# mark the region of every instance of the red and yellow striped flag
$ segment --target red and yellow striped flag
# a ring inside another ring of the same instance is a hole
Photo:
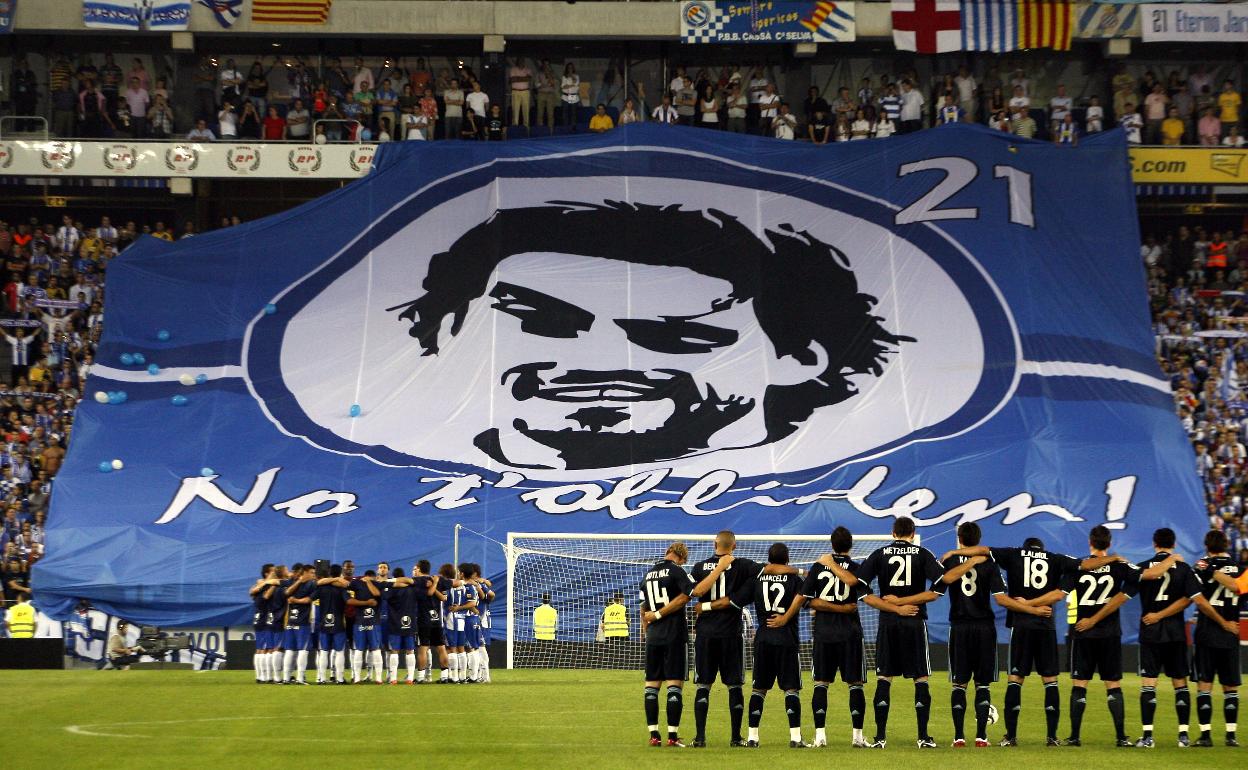
[[[1017,11],[1018,47],[1022,49],[1041,48],[1050,48],[1058,50],[1070,50],[1073,31],[1073,3],[1068,0],[1018,0]]]
[[[252,21],[256,23],[297,24],[322,24],[327,22],[332,0],[252,0]]]

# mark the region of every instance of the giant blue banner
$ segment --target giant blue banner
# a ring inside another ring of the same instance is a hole
[[[46,552],[33,577],[45,607],[85,597],[108,612],[159,624],[224,625],[247,619],[246,591],[262,563],[354,559],[358,564],[448,561],[456,522],[502,541],[509,532],[684,533],[826,533],[840,523],[863,535],[887,533],[895,516],[914,516],[926,547],[952,548],[957,523],[977,520],[989,544],[1017,545],[1037,535],[1052,549],[1086,554],[1088,529],[1102,522],[1115,531],[1115,550],[1142,559],[1156,526],[1174,526],[1186,551],[1197,550],[1205,525],[1194,461],[1153,354],[1126,142],[1120,131],[1094,136],[1072,149],[961,124],[883,140],[819,146],[700,130],[641,124],[598,135],[504,143],[396,143],[383,146],[370,176],[287,213],[170,244],[145,238],[109,267],[107,332],[85,391],[126,391],[124,404],[84,400],[53,496]],[[502,551],[476,540],[462,557],[501,573]],[[115,458],[125,469],[101,472]]]

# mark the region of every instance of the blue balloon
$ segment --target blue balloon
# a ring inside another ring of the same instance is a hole
[[[116,391],[108,391],[108,402],[111,404],[118,404],[122,403],[120,393]]]
[[[277,305],[270,303],[265,306],[264,310],[265,314],[270,315],[277,313]]]
[[[160,341],[168,341],[171,337],[170,332],[164,329],[162,329],[157,331],[157,339]]]
[[[207,382],[208,378],[206,374],[201,373],[196,375],[195,380],[196,384],[203,384]]]
[[[148,364],[147,370],[150,375],[158,375],[160,371],[160,367],[155,363]]]
[[[127,352],[120,355],[120,360],[122,364],[127,366],[135,364],[135,358],[133,354]]]
[[[362,410],[359,404],[351,404],[349,411],[349,416],[354,418],[360,416]]]
[[[107,461],[103,461],[99,463],[98,468],[101,473],[109,473],[113,470],[111,462]]]
[[[142,365],[146,363],[145,355],[141,353],[133,353],[133,359],[135,364]]]
[[[177,406],[184,406],[189,402],[188,398],[184,395],[174,395],[171,399],[172,405]]]
[[[118,403],[125,403],[128,399],[128,395],[126,391],[118,391],[117,394],[118,399]]]
[[[212,468],[208,467],[203,467],[200,471],[200,476],[204,477],[208,477],[216,475],[216,472]]]

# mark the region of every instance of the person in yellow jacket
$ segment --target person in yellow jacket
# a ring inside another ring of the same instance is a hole
[[[605,608],[599,626],[599,636],[609,642],[626,640],[629,636],[628,615],[621,596],[617,594]]]
[[[5,618],[8,633],[11,638],[34,638],[36,626],[36,609],[30,604],[26,593],[18,593],[16,597],[17,603],[8,609]]]
[[[555,641],[558,623],[558,611],[551,605],[549,593],[543,595],[541,604],[533,611],[533,619],[534,639],[541,641]]]

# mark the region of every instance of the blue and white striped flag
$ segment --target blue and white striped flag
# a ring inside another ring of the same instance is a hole
[[[88,28],[138,31],[144,27],[153,31],[165,31],[184,30],[189,27],[191,4],[190,0],[83,0],[83,23]]]
[[[1019,49],[1017,9],[1018,5],[1010,0],[962,0],[961,6],[962,28],[962,46],[963,50],[1003,52]]]

